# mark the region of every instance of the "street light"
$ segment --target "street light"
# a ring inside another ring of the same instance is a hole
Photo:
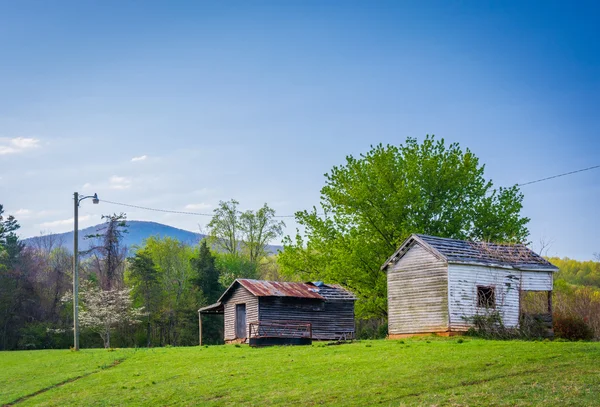
[[[73,266],[73,306],[74,328],[74,350],[79,351],[79,332],[78,309],[78,293],[79,287],[78,264],[78,210],[80,202],[88,198],[92,198],[93,204],[99,204],[99,199],[96,193],[92,196],[87,196],[79,197],[79,195],[76,191],[74,194],[74,241],[73,245],[74,249]]]

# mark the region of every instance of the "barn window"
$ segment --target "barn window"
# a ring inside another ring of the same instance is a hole
[[[495,293],[494,287],[486,286],[477,286],[477,303],[478,307],[487,308],[495,308],[496,304]]]

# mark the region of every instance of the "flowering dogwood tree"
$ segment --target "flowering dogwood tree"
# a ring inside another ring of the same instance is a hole
[[[110,347],[110,331],[120,325],[133,325],[141,322],[140,318],[145,315],[142,307],[137,308],[133,307],[130,295],[131,289],[121,289],[103,290],[87,282],[82,285],[82,290],[80,294],[80,299],[82,303],[82,309],[79,313],[79,321],[82,327],[86,327],[99,334],[103,340],[105,349]],[[63,297],[63,301],[72,301],[72,292]]]

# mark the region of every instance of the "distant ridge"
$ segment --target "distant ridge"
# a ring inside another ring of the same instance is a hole
[[[152,236],[165,237],[170,237],[190,245],[198,244],[206,235],[177,228],[167,225],[155,222],[131,220],[133,221],[127,221],[128,227],[128,233],[124,234],[123,240],[123,244],[131,250],[136,246],[141,246],[146,239]],[[79,230],[79,244],[80,250],[85,250],[89,248],[93,242],[84,238],[84,236],[97,233],[97,230],[104,225],[100,224]],[[73,244],[73,231],[63,233],[51,234],[48,236],[55,236],[60,242],[62,246],[72,252]],[[24,244],[34,245],[39,236],[23,239]],[[268,245],[269,252],[274,253],[283,248],[277,245]]]

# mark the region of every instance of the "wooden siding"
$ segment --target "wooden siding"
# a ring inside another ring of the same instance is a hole
[[[354,300],[331,300],[325,301],[313,299],[282,297],[259,297],[260,322],[279,321],[291,321],[312,323],[312,328],[313,338],[323,340],[334,340],[339,338],[341,333],[354,332],[355,328],[354,323]]]
[[[246,337],[248,337],[248,326],[250,322],[258,321],[258,299],[238,283],[229,298],[225,300],[224,307],[224,323],[225,327],[224,332],[224,339],[228,341],[236,339],[235,330],[236,316],[235,318],[236,308],[236,304],[246,304]]]
[[[519,273],[522,275],[522,280],[521,289],[527,291],[551,291],[553,288],[553,273],[549,271],[548,272],[534,271],[523,271]]]
[[[388,330],[390,335],[401,334],[435,332],[442,332],[448,330],[448,290],[447,265],[444,261],[439,259],[416,242],[399,261],[389,267],[387,276],[388,286]]]
[[[519,315],[519,309],[520,271],[483,266],[455,264],[450,264],[448,269],[449,283],[449,305],[451,330],[465,330],[473,324],[469,319],[476,315],[485,315],[489,310],[477,306],[477,286],[494,286],[496,307],[495,308],[501,315],[504,325],[508,327],[518,327]]]

